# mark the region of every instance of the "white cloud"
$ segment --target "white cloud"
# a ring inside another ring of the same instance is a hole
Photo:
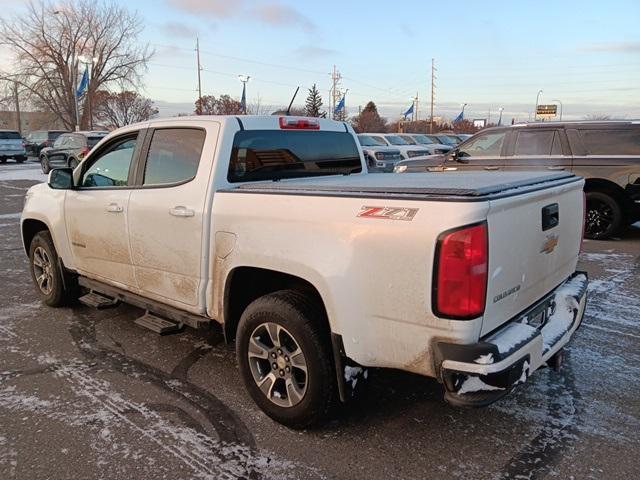
[[[226,0],[168,0],[169,4],[178,9],[183,10],[198,15],[206,15],[215,18],[229,18],[238,15],[243,8],[243,0],[236,0],[232,1]]]
[[[307,31],[311,31],[315,30],[315,26],[312,21],[294,8],[277,3],[268,3],[253,7],[250,11],[251,16],[265,23],[273,26],[298,27]]]
[[[593,52],[616,53],[640,53],[640,42],[614,42],[610,43],[601,43],[589,45],[578,49],[578,51],[583,52]]]
[[[176,22],[168,22],[162,27],[165,32],[173,37],[177,37],[194,38],[198,35],[198,30],[192,26],[184,23]]]

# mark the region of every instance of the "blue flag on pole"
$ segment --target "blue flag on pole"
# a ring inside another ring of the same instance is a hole
[[[78,86],[76,94],[77,98],[80,98],[86,91],[88,87],[89,81],[88,67],[86,67],[79,86]]]
[[[341,100],[339,102],[334,111],[334,114],[338,114],[340,111],[344,110],[345,106],[345,96],[343,96]]]
[[[412,102],[412,104],[409,108],[404,114],[404,118],[406,119],[406,117],[413,114],[414,110],[414,105]]]
[[[461,111],[459,115],[455,118],[453,122],[454,124],[457,123],[461,122],[464,118],[464,111]]]

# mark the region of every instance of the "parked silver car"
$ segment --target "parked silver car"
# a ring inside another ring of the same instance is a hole
[[[23,163],[27,158],[26,151],[23,143],[23,139],[19,132],[14,130],[0,130],[0,163],[5,163],[10,158],[14,159],[17,163]]]

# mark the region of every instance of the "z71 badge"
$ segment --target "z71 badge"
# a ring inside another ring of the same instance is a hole
[[[417,208],[380,207],[363,206],[357,216],[360,217],[382,219],[412,221],[419,209]]]

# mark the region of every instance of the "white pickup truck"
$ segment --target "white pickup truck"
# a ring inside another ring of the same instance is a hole
[[[346,401],[367,376],[366,367],[396,368],[435,378],[444,385],[445,399],[456,405],[481,406],[501,398],[541,366],[557,363],[561,351],[581,322],[585,306],[587,276],[576,271],[583,229],[583,180],[570,174],[460,172],[405,175],[368,174],[357,138],[348,123],[293,117],[217,117],[213,116],[152,121],[119,129],[101,141],[75,170],[53,169],[47,182],[28,190],[21,221],[22,237],[36,288],[46,304],[56,307],[81,294],[82,302],[101,308],[125,301],[147,311],[137,322],[162,333],[183,327],[208,328],[220,323],[228,340],[235,340],[241,375],[252,398],[271,417],[294,428],[321,422],[336,399]]]

